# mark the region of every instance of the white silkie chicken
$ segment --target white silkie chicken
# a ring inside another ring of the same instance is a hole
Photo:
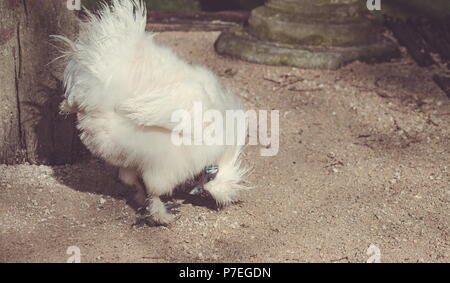
[[[156,43],[152,33],[145,32],[146,24],[146,9],[140,0],[113,0],[111,6],[103,5],[97,16],[87,11],[87,20],[82,22],[79,36],[74,42],[62,36],[55,36],[68,44],[70,48],[64,53],[70,60],[65,70],[64,81],[66,89],[65,99],[61,105],[61,111],[77,113],[81,140],[92,153],[119,168],[119,177],[124,184],[133,185],[139,188],[136,198],[141,204],[146,203],[149,215],[156,224],[166,225],[175,219],[174,214],[169,211],[160,199],[161,195],[170,195],[176,186],[188,181],[211,165],[218,165],[219,169],[215,178],[204,185],[204,189],[212,196],[219,205],[226,205],[235,201],[238,191],[247,188],[240,183],[247,170],[241,166],[240,156],[242,145],[175,145],[170,137],[177,124],[171,120],[173,112],[182,108],[192,114],[194,103],[202,103],[203,111],[214,109],[224,114],[226,110],[235,110],[242,109],[238,98],[224,89],[211,71],[203,67],[189,64],[185,62],[169,49]]]

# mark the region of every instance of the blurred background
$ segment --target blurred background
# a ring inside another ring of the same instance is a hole
[[[263,4],[265,0],[231,0],[227,1],[219,0],[144,0],[147,4],[147,8],[150,10],[169,11],[210,11],[233,10],[250,10],[254,8]],[[86,7],[91,8],[96,8],[101,1],[102,0],[85,0],[83,3]]]
[[[235,10],[250,10],[264,4],[265,0],[230,0],[226,1],[220,0],[145,0],[146,3],[149,10],[168,11],[212,11]],[[387,1],[382,1],[383,8],[381,12],[388,15],[402,17],[417,16],[444,17],[450,15],[450,1],[446,0],[435,0],[431,1],[417,0],[391,0]],[[83,4],[87,7],[95,9],[102,0],[84,0]],[[365,3],[365,0],[360,1]]]

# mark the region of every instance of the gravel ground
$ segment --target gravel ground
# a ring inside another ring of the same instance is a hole
[[[241,96],[248,109],[280,109],[280,151],[275,157],[260,157],[258,146],[249,146],[246,152],[246,162],[255,169],[248,181],[255,189],[242,194],[238,203],[220,211],[201,201],[180,196],[169,201],[180,203],[181,218],[170,227],[152,227],[137,225],[135,208],[130,201],[133,190],[116,182],[116,169],[94,158],[79,164],[55,167],[27,165],[8,166],[0,165],[0,262],[65,262],[69,256],[65,253],[70,245],[81,248],[81,262],[349,262],[366,262],[371,255],[366,252],[372,244],[380,250],[382,262],[449,262],[450,116],[450,100],[430,81],[432,71],[420,68],[407,56],[388,63],[371,65],[356,62],[337,71],[320,71],[258,65],[221,57],[214,53],[213,44],[218,32],[168,32],[157,35],[158,40],[171,46],[183,57],[192,62],[209,66],[218,74],[225,85]]]

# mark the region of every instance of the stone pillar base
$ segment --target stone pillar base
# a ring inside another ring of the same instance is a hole
[[[359,60],[372,63],[377,62],[387,61],[400,55],[397,46],[392,42],[384,38],[377,42],[366,45],[347,47],[329,47],[307,46],[293,44],[281,43],[260,40],[252,35],[243,28],[237,28],[222,33],[215,44],[215,49],[219,54],[258,63],[272,65],[280,65],[298,67],[308,69],[337,69],[355,60]]]
[[[399,54],[396,45],[383,36],[381,27],[364,17],[362,4],[361,0],[269,0],[264,5],[253,10],[249,19],[249,25],[224,32],[219,38],[215,45],[218,53],[254,62],[275,65],[286,65],[304,68],[336,69],[352,61],[357,60],[373,61],[388,60]]]

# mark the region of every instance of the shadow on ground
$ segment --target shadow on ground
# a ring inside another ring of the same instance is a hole
[[[95,194],[108,196],[118,200],[124,200],[134,211],[138,212],[141,208],[133,199],[136,189],[132,186],[128,186],[121,183],[117,176],[118,170],[116,167],[109,165],[98,159],[91,157],[91,159],[74,165],[58,166],[53,166],[53,175],[58,182],[76,191]],[[190,204],[194,206],[199,206],[206,207],[216,211],[218,207],[212,199],[191,195],[181,189],[177,189],[172,196],[162,196],[163,201],[167,203]]]

